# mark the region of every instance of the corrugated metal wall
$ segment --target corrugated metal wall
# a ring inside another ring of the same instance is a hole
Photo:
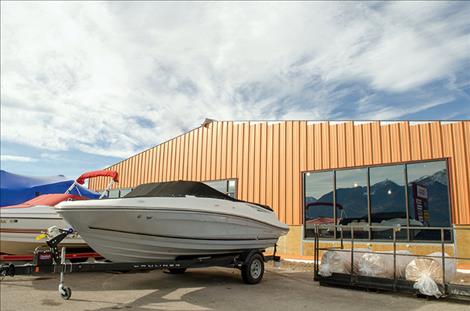
[[[233,178],[238,178],[238,198],[269,205],[275,210],[281,220],[295,226],[302,223],[301,171],[305,171],[443,158],[449,158],[453,220],[457,224],[470,224],[470,121],[454,122],[330,122],[281,121],[277,122],[214,122],[177,137],[110,167],[119,172],[121,177],[120,188],[133,187],[142,183],[158,181],[185,180],[211,180]],[[90,181],[90,187],[94,189],[104,189],[108,181],[102,178]]]

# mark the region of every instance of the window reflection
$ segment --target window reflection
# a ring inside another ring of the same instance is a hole
[[[335,224],[333,208],[334,204],[333,199],[334,172],[330,171],[329,172],[313,173],[306,173],[304,178],[305,208],[305,237],[314,237],[314,224]],[[319,234],[323,237],[334,237],[334,230],[328,229],[322,229]]]
[[[336,204],[338,211],[337,217],[340,224],[348,226],[354,226],[354,238],[369,238],[368,229],[363,230],[363,227],[368,225],[368,202],[367,179],[367,168],[362,169],[342,170],[336,171]],[[350,229],[345,228],[344,237],[351,237]]]
[[[407,164],[408,178],[409,208],[410,222],[410,226],[423,227],[449,227],[450,223],[447,168],[445,161],[439,161],[437,162],[431,162],[411,164]],[[411,239],[420,240],[441,240],[440,230],[422,230],[416,229],[411,231]],[[445,232],[445,239],[450,239],[450,233],[448,229]]]
[[[371,213],[371,226],[393,226],[398,225],[403,226],[407,226],[406,200],[405,185],[405,165],[377,167],[370,168],[370,191]],[[392,229],[378,229],[374,228],[372,231],[372,238],[377,239],[393,239],[393,233]],[[397,239],[407,239],[407,234],[406,230],[402,230],[396,234]]]
[[[351,227],[354,226],[354,237],[361,239],[391,240],[393,236],[392,229],[373,228],[369,233],[368,225],[389,227],[398,225],[403,229],[396,233],[397,239],[423,240],[436,241],[441,240],[441,229],[424,229],[428,227],[450,227],[451,223],[448,189],[448,175],[446,161],[433,161],[420,163],[331,171],[304,174],[305,238],[314,237],[314,224],[338,224],[343,225],[343,238],[351,238]],[[331,229],[319,232],[321,237],[341,237],[340,233]],[[450,230],[444,230],[444,238],[448,241],[452,239]],[[407,229],[408,224],[419,229]]]
[[[228,181],[228,195],[234,198],[236,198],[236,180],[233,179]]]
[[[235,178],[230,180],[221,180],[209,181],[203,182],[207,185],[217,190],[234,198],[236,198],[236,182]]]
[[[108,198],[119,198],[119,196],[120,190],[118,189],[111,189],[113,190],[109,190],[108,193]]]
[[[125,189],[121,189],[120,192],[120,197],[124,197],[126,195],[133,190],[131,189],[133,188],[127,188]]]

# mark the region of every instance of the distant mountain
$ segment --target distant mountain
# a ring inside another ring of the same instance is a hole
[[[367,217],[368,212],[367,205],[367,187],[357,186],[359,187],[347,188],[341,188],[336,190],[337,198],[337,203],[341,204],[342,207],[348,218],[362,218]]]
[[[305,198],[305,202],[306,204],[311,203],[317,202],[317,199],[314,197],[310,196],[306,196]]]
[[[448,170],[444,169],[437,172],[430,176],[424,176],[413,182],[417,182],[422,185],[426,186],[430,184],[436,183],[440,183],[446,186],[448,185],[448,178],[447,171]],[[414,181],[409,181],[412,182]]]
[[[372,214],[380,213],[402,213],[406,219],[406,204],[405,187],[399,185],[392,181],[387,179],[387,180],[372,185],[370,190],[371,196],[371,203],[373,207]]]

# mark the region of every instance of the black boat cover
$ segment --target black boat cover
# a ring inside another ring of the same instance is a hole
[[[149,183],[140,185],[124,196],[124,198],[147,197],[183,197],[187,195],[219,199],[223,199],[233,201],[239,201],[201,182],[187,181],[173,181],[171,182]]]
[[[124,198],[147,197],[182,197],[189,195],[199,197],[204,197],[217,199],[221,199],[238,202],[244,202],[256,205],[265,209],[272,211],[272,209],[268,206],[236,199],[229,196],[201,182],[189,181],[184,181],[180,180],[180,181],[153,183],[141,184],[124,196]]]

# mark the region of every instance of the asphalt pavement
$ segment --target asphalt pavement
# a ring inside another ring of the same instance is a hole
[[[72,288],[72,297],[67,302],[60,297],[57,290],[59,276],[53,275],[46,277],[6,277],[0,283],[0,307],[1,311],[44,310],[190,310],[333,310],[341,311],[390,310],[416,310],[437,311],[470,310],[470,302],[416,298],[412,296],[393,293],[379,293],[329,287],[321,287],[312,280],[312,272],[298,271],[268,267],[263,281],[256,285],[245,285],[242,281],[238,270],[225,268],[213,268],[189,270],[183,275],[173,275],[158,271],[134,273],[78,273],[66,275],[65,283]]]

